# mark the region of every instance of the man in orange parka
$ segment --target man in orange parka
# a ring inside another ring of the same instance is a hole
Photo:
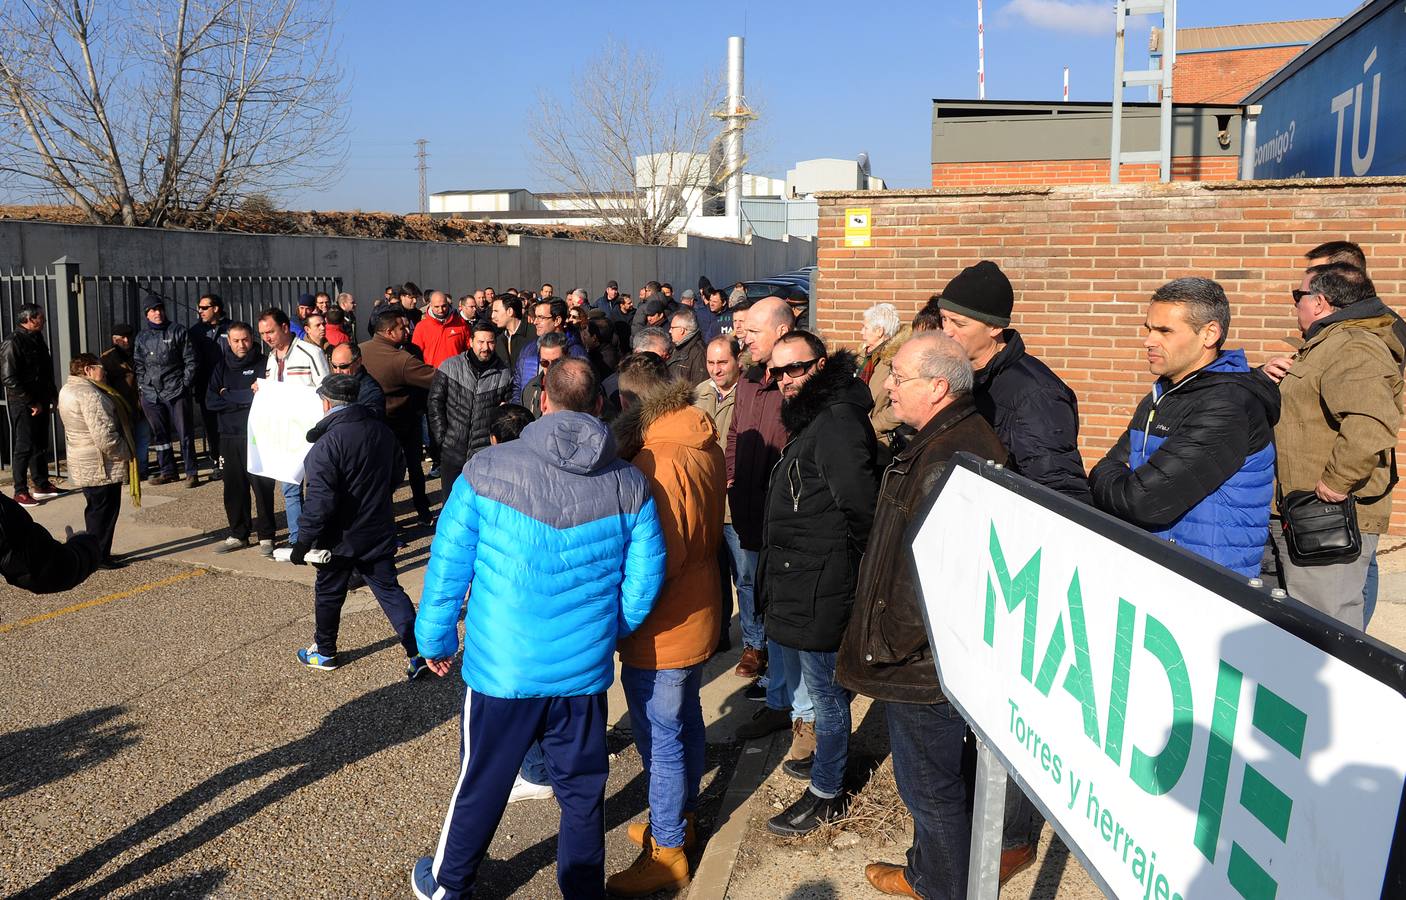
[[[622,361],[618,371],[622,412],[613,425],[620,457],[631,461],[648,478],[666,545],[665,582],[653,609],[640,628],[620,642],[621,676],[635,738],[649,783],[650,821],[630,825],[629,835],[643,850],[633,865],[607,879],[607,890],[614,896],[643,897],[662,889],[678,889],[689,883],[687,852],[693,842],[693,818],[705,762],[705,739],[700,697],[702,667],[715,648],[720,625],[718,552],[726,491],[726,463],[710,418],[695,406],[692,384],[671,381],[664,360],[652,353],[636,353]]]
[[[432,291],[427,306],[427,314],[415,327],[411,343],[420,348],[424,362],[437,369],[443,361],[464,352],[467,348],[470,337],[469,326],[453,308],[451,298],[442,291]]]

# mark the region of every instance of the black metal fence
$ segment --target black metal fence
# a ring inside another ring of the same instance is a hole
[[[151,295],[163,298],[168,319],[189,327],[199,322],[198,298],[211,293],[221,296],[227,319],[255,324],[259,311],[275,306],[293,316],[300,294],[324,291],[334,297],[341,288],[341,278],[317,276],[161,276],[82,274],[79,264],[63,258],[54,262],[47,271],[0,271],[0,342],[16,329],[19,307],[33,303],[45,310],[44,334],[54,359],[55,384],[63,386],[72,356],[84,352],[100,354],[111,345],[112,326],[124,322],[139,330],[145,326],[144,302]],[[0,395],[4,413],[0,420],[0,469],[8,470],[14,454],[8,404]],[[63,455],[63,428],[55,411],[51,427],[52,449],[51,472],[58,473],[58,461]],[[200,416],[191,416],[188,420],[200,427]]]

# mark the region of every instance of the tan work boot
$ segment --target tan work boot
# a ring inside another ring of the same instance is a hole
[[[606,888],[609,894],[619,897],[644,897],[661,890],[678,890],[687,886],[690,879],[689,864],[683,847],[669,848],[661,847],[653,841],[652,832],[646,832],[641,854],[631,866],[607,879]]]
[[[685,829],[684,850],[691,851],[696,845],[696,813],[686,812],[684,816]],[[630,841],[638,846],[643,846],[646,832],[649,826],[648,820],[641,822],[631,823],[627,829],[627,835]]]
[[[816,738],[814,724],[797,719],[792,722],[793,739],[787,759],[796,760],[806,760],[812,757],[816,749]]]
[[[870,883],[883,894],[915,898],[919,896],[907,881],[904,866],[885,863],[872,863],[866,866],[865,874]]]

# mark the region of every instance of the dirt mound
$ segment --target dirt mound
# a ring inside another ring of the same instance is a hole
[[[599,229],[584,226],[504,224],[455,218],[434,218],[416,215],[405,216],[382,212],[242,211],[199,213],[184,211],[173,213],[164,227],[175,229],[267,234],[315,235],[464,243],[505,243],[511,234],[560,239],[604,240]],[[0,206],[0,220],[41,221],[83,225],[89,221],[79,208],[64,206]],[[115,220],[103,224],[121,224]]]

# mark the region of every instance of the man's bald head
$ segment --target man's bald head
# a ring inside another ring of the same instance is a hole
[[[778,298],[766,298],[757,302],[747,311],[743,334],[747,348],[754,362],[764,364],[769,361],[772,349],[779,338],[794,328],[795,320],[786,302]]]
[[[573,357],[567,357],[553,364],[548,370],[543,380],[542,399],[542,413],[569,411],[597,414],[599,410],[599,391],[594,372],[587,361]]]

